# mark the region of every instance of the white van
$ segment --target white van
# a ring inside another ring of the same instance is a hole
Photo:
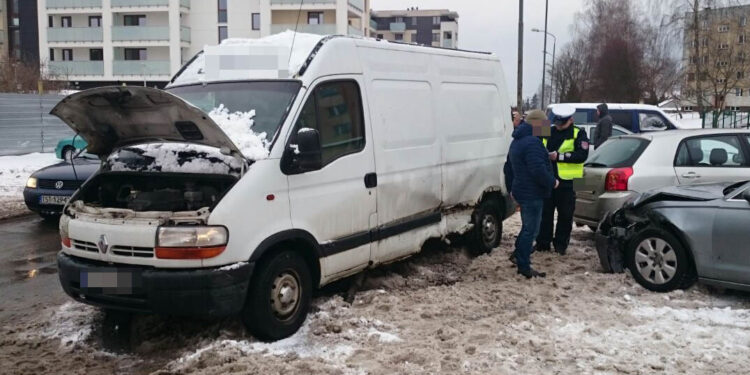
[[[71,198],[59,223],[63,246],[57,261],[64,291],[78,301],[107,308],[156,313],[219,316],[239,313],[251,333],[262,340],[276,340],[293,334],[305,320],[313,289],[372,267],[416,254],[427,239],[462,232],[473,238],[472,250],[485,253],[499,245],[503,221],[515,211],[503,183],[502,169],[511,138],[510,108],[500,61],[493,55],[345,37],[323,37],[298,34],[292,43],[287,33],[258,40],[232,40],[208,49],[188,63],[165,91],[141,87],[109,87],[93,89],[68,96],[52,111],[88,141],[88,151],[102,157],[102,168]],[[241,126],[251,116],[252,131]]]

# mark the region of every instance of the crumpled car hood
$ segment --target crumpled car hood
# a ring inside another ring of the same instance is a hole
[[[706,201],[723,198],[725,189],[735,182],[727,182],[725,183],[714,184],[692,185],[672,186],[648,191],[640,195],[634,200],[628,203],[635,207],[639,207],[652,202],[659,201],[679,200],[680,201]]]
[[[176,96],[164,91],[152,88],[132,86],[113,86],[92,89],[73,94],[65,98],[54,107],[50,113],[60,118],[88,143],[87,152],[100,156],[107,156],[115,149],[133,144],[151,141],[167,141],[198,144],[228,149],[231,154],[241,155],[236,145],[207,114]]]

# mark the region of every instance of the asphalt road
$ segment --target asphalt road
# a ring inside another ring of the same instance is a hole
[[[60,241],[56,222],[46,222],[34,214],[13,219],[0,221],[0,297],[0,326],[4,326],[8,320],[18,316],[25,316],[41,307],[60,304],[68,299],[59,284],[57,273],[56,255],[60,247]]]

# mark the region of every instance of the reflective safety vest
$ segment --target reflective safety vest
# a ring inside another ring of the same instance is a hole
[[[571,180],[583,177],[584,163],[570,163],[557,161],[558,174],[562,180]],[[579,128],[574,127],[573,138],[564,140],[558,150],[558,155],[575,151],[575,141],[579,133]],[[547,145],[547,138],[543,138],[543,143],[546,148]]]

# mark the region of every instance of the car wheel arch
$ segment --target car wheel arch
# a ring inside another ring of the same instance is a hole
[[[299,253],[307,262],[311,272],[314,283],[314,287],[319,287],[321,276],[320,259],[323,257],[320,245],[314,237],[309,232],[298,229],[292,229],[280,232],[270,236],[260,243],[250,257],[249,262],[257,262],[268,256],[286,249],[291,249]]]

